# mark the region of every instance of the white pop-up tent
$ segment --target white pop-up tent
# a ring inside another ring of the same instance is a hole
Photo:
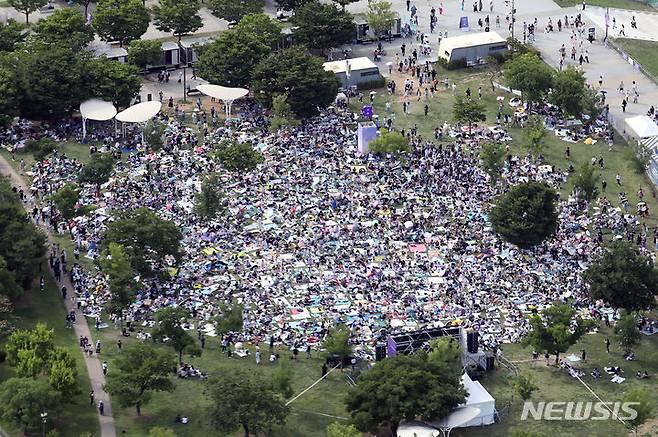
[[[139,103],[128,108],[116,115],[116,120],[121,121],[123,128],[123,123],[132,123],[143,124],[156,116],[161,109],[162,104],[158,101],[148,101]],[[142,143],[143,141],[143,129],[142,131]],[[124,131],[122,128],[122,134]]]
[[[197,90],[206,95],[224,102],[227,119],[230,118],[231,111],[232,102],[247,95],[249,91],[243,88],[231,88],[218,85],[208,84],[197,85]]]
[[[637,115],[639,116],[630,117],[625,119],[625,123],[627,126],[629,133],[638,141],[645,138],[653,137],[658,135],[658,125],[649,117],[645,115]]]
[[[83,141],[86,137],[86,120],[103,121],[109,121],[117,115],[117,110],[112,103],[95,98],[92,98],[81,103],[80,107],[80,111],[83,123]]]

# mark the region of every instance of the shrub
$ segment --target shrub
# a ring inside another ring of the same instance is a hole
[[[376,155],[398,154],[402,152],[408,152],[410,149],[407,139],[399,132],[390,132],[386,130],[382,130],[380,136],[369,143],[369,150]]]
[[[39,140],[31,140],[27,141],[25,147],[23,148],[23,152],[32,154],[36,161],[42,161],[52,152],[57,149],[57,145],[53,139],[47,138],[43,138]]]
[[[455,70],[465,68],[467,67],[467,60],[464,58],[454,59],[449,62],[445,59],[440,57],[437,62],[443,68],[447,70]]]
[[[4,349],[0,349],[0,363],[1,363],[5,362],[7,354],[5,350]]]

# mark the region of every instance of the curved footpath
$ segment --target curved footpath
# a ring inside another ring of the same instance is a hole
[[[97,407],[96,410],[100,424],[101,433],[101,437],[116,437],[116,430],[112,413],[111,402],[109,396],[102,388],[105,383],[105,379],[102,370],[101,363],[95,353],[91,358],[83,354],[91,385],[94,392],[96,402],[103,401],[104,405],[104,415],[100,415]],[[89,338],[93,342],[91,333],[85,317],[81,315],[72,299],[65,299],[65,305],[68,311],[74,310],[79,314],[74,325],[74,329],[77,339],[81,336]],[[0,156],[0,173],[10,178],[12,185],[22,188],[24,192],[28,193],[29,189],[22,177],[15,171],[3,156]],[[67,274],[63,274],[60,286],[65,286],[70,292],[72,298],[75,290],[71,283]],[[49,245],[52,247],[54,244],[52,240],[52,231],[43,225],[40,227],[48,238]]]

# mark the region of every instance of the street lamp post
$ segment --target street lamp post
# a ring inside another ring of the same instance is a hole
[[[48,413],[46,412],[42,412],[40,416],[41,416],[42,424],[42,437],[45,437],[45,431]]]
[[[514,38],[515,18],[515,0],[511,0],[511,36],[513,40]]]
[[[186,97],[187,95],[186,78],[186,74],[187,66],[186,64],[183,68],[183,102],[186,103],[187,103]]]

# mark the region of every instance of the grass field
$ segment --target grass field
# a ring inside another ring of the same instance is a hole
[[[586,0],[587,5],[606,7],[622,9],[639,10],[656,11],[656,9],[644,3],[632,0]],[[582,5],[582,0],[554,0],[556,4],[562,7],[567,7],[579,5]]]
[[[15,306],[15,325],[20,328],[31,329],[38,323],[44,323],[55,331],[55,344],[67,349],[76,360],[77,364],[80,393],[64,405],[63,413],[60,417],[49,419],[48,429],[54,428],[58,431],[60,436],[71,436],[76,437],[83,432],[91,432],[95,437],[99,435],[99,425],[94,406],[89,406],[88,395],[90,388],[90,383],[84,361],[78,345],[78,341],[73,330],[65,327],[65,317],[66,311],[59,292],[59,287],[49,273],[46,277],[46,288],[44,293],[39,292],[37,284],[36,290],[32,290],[25,293]],[[4,380],[13,376],[13,369],[3,362],[0,366],[0,381]],[[20,435],[17,430],[6,424],[2,424],[3,428],[14,435]]]
[[[646,70],[655,77],[658,77],[658,58],[655,53],[658,53],[658,42],[621,38],[614,41],[619,47],[625,51]]]

